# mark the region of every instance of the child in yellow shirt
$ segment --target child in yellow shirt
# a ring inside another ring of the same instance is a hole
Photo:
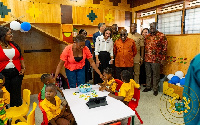
[[[131,100],[134,94],[134,88],[136,88],[140,89],[140,85],[136,83],[132,78],[131,80],[131,73],[127,70],[123,70],[121,73],[121,78],[123,82],[122,86],[121,87],[119,93],[118,91],[118,96],[116,96],[113,94],[109,94],[109,96],[110,96],[117,99],[123,101],[127,106],[128,104]]]
[[[8,118],[6,117],[6,113],[5,109],[6,105],[10,103],[10,93],[6,90],[5,86],[3,86],[5,82],[5,78],[2,74],[1,72],[0,74],[0,125],[7,125],[7,122]]]
[[[53,125],[74,125],[75,123],[75,121],[73,115],[69,112],[66,111],[66,105],[64,104],[62,109],[60,108],[61,104],[61,99],[57,96],[55,95],[57,94],[56,90],[56,86],[54,84],[50,83],[51,84],[47,84],[45,90],[45,98],[40,104],[41,106],[45,111],[47,115],[47,118],[50,124],[51,123]]]
[[[114,78],[112,76],[112,69],[110,68],[106,68],[105,70],[104,68],[103,74],[104,82],[101,84],[98,85],[102,86],[98,89],[101,91],[105,90],[109,92],[114,94],[115,92],[116,86],[117,88],[117,83],[116,83]]]
[[[47,84],[54,83],[55,82],[52,75],[48,74],[43,74],[41,77],[41,82],[45,83],[44,84],[44,85],[41,91],[41,99],[43,100],[45,97],[45,88]],[[64,95],[62,91],[59,87],[56,86],[57,90],[61,93],[62,97],[64,97]]]

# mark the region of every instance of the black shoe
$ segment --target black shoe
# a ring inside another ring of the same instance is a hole
[[[151,91],[151,88],[146,88],[141,92],[146,92]]]
[[[153,95],[157,96],[158,95],[158,91],[154,91]]]

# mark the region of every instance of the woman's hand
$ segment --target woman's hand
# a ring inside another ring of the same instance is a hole
[[[97,59],[96,61],[96,65],[98,68],[100,64],[101,64],[99,59]]]
[[[21,69],[19,73],[19,75],[24,75],[25,71],[25,69]]]
[[[111,64],[113,64],[113,60],[111,58],[110,63]]]

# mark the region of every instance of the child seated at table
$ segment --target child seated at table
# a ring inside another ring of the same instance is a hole
[[[131,101],[134,94],[134,88],[136,88],[140,89],[140,85],[136,83],[132,78],[131,80],[131,73],[127,70],[123,70],[121,73],[121,78],[123,82],[123,83],[118,93],[118,96],[114,96],[116,95],[110,93],[109,96],[110,96],[124,102],[127,106],[130,100]]]
[[[50,124],[51,123],[53,125],[73,125],[75,124],[75,120],[73,116],[70,112],[66,111],[66,105],[64,104],[62,105],[61,103],[61,99],[57,96],[55,95],[57,94],[56,90],[56,86],[54,84],[50,83],[51,84],[47,84],[45,90],[45,98],[40,104],[41,106],[45,111],[47,115],[47,118]],[[62,109],[60,108],[61,104],[63,107]]]
[[[5,109],[6,105],[10,103],[10,93],[6,90],[5,86],[3,86],[5,82],[5,78],[2,74],[1,72],[0,75],[0,125],[7,125],[8,118],[6,117],[6,113]]]
[[[41,77],[41,82],[45,83],[44,84],[44,85],[41,91],[41,99],[43,100],[45,97],[45,89],[46,85],[51,83],[55,84],[54,81],[53,76],[49,74],[43,74]],[[64,97],[64,95],[61,89],[57,86],[56,85],[57,90],[61,93],[62,97]]]
[[[115,92],[116,86],[117,88],[117,82],[116,84],[115,80],[112,75],[112,69],[110,68],[105,68],[107,69],[104,69],[103,74],[104,82],[102,84],[98,84],[102,87],[99,88],[99,91],[101,91],[105,90],[109,92],[114,94]]]

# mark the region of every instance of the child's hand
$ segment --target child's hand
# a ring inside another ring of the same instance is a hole
[[[142,87],[137,88],[140,90],[141,88]]]
[[[64,97],[63,91],[62,93],[61,91],[61,96]]]

